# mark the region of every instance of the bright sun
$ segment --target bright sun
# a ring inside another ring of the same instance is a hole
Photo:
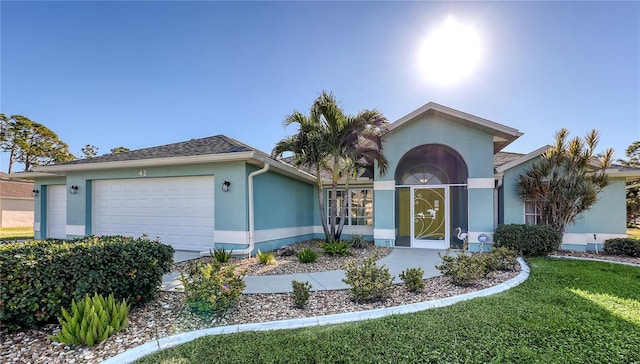
[[[423,44],[420,53],[420,64],[424,75],[429,81],[443,85],[449,85],[454,84],[470,75],[474,70],[481,59],[481,44],[479,36],[473,28],[459,23],[450,16],[443,25],[431,32]]]

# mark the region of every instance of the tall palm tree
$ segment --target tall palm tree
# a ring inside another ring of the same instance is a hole
[[[311,167],[315,168],[317,178],[318,196],[322,222],[327,241],[339,241],[344,224],[348,197],[349,180],[365,168],[372,169],[377,161],[381,176],[387,171],[388,163],[382,152],[382,136],[388,125],[385,117],[378,110],[365,110],[354,116],[345,115],[334,95],[324,91],[313,104],[308,118],[297,111],[286,118],[285,125],[295,123],[299,124],[298,134],[279,141],[272,154],[281,156],[284,151],[294,152],[294,165]],[[332,176],[331,191],[329,198],[329,214],[330,226],[328,226],[324,212],[321,171],[325,171]],[[338,206],[337,201],[338,183],[344,178],[345,192],[342,196],[341,214],[342,218],[337,227]]]
[[[322,171],[326,164],[327,154],[323,147],[322,135],[320,131],[319,121],[316,114],[312,112],[309,117],[295,110],[294,113],[286,117],[283,123],[284,127],[294,124],[298,124],[298,132],[294,135],[284,138],[278,142],[272,151],[272,157],[281,157],[286,152],[293,152],[293,165],[298,168],[303,167],[315,170],[317,193],[321,220],[324,232],[327,237],[330,235],[324,210],[325,208],[323,196]]]

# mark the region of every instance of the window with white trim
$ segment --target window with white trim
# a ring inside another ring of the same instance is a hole
[[[532,225],[538,225],[542,224],[542,217],[539,210],[531,200],[524,200],[524,216],[525,224]]]
[[[367,188],[351,188],[347,199],[346,214],[346,219],[344,225],[365,226],[373,226],[373,189]],[[344,189],[337,191],[337,218],[336,224],[340,223],[342,205],[343,203]],[[328,189],[327,217],[330,222],[330,208],[332,204],[332,191]]]

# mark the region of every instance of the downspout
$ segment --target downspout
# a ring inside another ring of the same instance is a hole
[[[499,189],[502,187],[503,183],[503,176],[501,175],[496,178],[496,186],[494,190],[494,232],[496,228],[497,228],[499,219]]]
[[[267,172],[270,168],[270,164],[265,163],[262,169],[255,171],[250,173],[248,177],[249,208],[249,249],[248,253],[249,257],[250,257],[255,245],[254,210],[254,205],[253,182],[253,177]]]
[[[255,247],[254,214],[254,206],[253,183],[253,177],[265,173],[269,170],[270,166],[269,164],[265,162],[264,166],[260,169],[250,173],[248,176],[248,195],[249,199],[248,203],[249,225],[249,244],[248,248],[240,250],[233,250],[233,255],[239,255],[248,254],[249,257],[251,257],[251,253]]]

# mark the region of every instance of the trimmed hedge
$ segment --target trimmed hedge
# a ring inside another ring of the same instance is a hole
[[[615,238],[611,239],[605,240],[604,245],[604,250],[606,254],[613,255],[618,255],[634,257],[640,257],[640,239],[628,238]]]
[[[511,224],[497,226],[494,236],[495,247],[505,247],[510,248],[518,252],[524,256],[544,256],[558,249],[562,241],[562,236],[560,232],[549,226],[543,225]]]
[[[96,293],[106,296],[112,293],[117,300],[125,299],[133,303],[147,302],[153,299],[162,281],[162,275],[170,271],[173,260],[174,248],[143,237],[135,239],[121,236],[111,236],[97,237],[90,236],[70,241],[44,240],[0,245],[0,323],[12,330],[31,327],[53,321],[61,312],[61,307],[69,307],[73,299],[80,300],[87,294],[92,295]]]

